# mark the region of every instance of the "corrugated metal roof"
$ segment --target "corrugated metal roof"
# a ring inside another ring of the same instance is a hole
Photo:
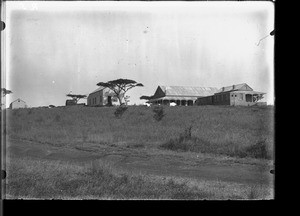
[[[97,92],[105,88],[105,87],[100,86],[100,87],[95,90],[89,94],[91,94]]]
[[[238,84],[229,86],[223,87],[218,90],[218,94],[220,92],[224,92],[228,91],[237,90],[241,88],[245,85],[248,85],[245,83],[241,83],[243,84]],[[234,89],[233,87],[234,85]]]
[[[251,94],[266,94],[266,93],[255,91],[234,91],[234,93],[238,93]]]
[[[149,100],[151,102],[159,100],[195,100],[198,98],[196,97],[189,97],[179,96],[181,97],[177,96],[178,97],[174,96],[167,96],[165,97],[157,98]]]
[[[212,95],[218,91],[218,88],[212,87],[198,87],[180,86],[160,86],[160,88],[164,91],[166,96],[189,96],[195,97]]]
[[[103,91],[104,96],[115,96],[115,94],[111,89],[104,87],[100,87],[98,88],[89,94],[90,95],[99,91],[104,90],[104,93]],[[124,95],[122,94],[124,93],[120,94],[120,95]]]

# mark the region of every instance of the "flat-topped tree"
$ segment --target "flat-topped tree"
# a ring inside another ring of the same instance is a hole
[[[149,100],[153,99],[153,96],[146,96],[144,95],[139,98],[142,100]]]
[[[97,85],[99,86],[106,87],[113,91],[118,99],[120,105],[124,105],[123,100],[125,97],[125,93],[129,90],[135,87],[141,87],[145,86],[141,83],[137,83],[136,81],[128,79],[118,79],[114,80],[106,82],[99,82]]]
[[[87,97],[86,95],[74,94],[68,94],[65,96],[71,97],[76,104],[77,104],[80,99],[83,99]]]

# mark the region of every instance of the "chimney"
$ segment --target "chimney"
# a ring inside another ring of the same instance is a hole
[[[235,89],[235,85],[232,86],[233,90]]]
[[[225,89],[225,87],[222,87],[222,91],[226,90]]]

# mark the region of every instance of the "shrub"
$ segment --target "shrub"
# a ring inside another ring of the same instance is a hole
[[[13,116],[20,117],[21,115],[19,111],[20,110],[13,110],[12,113]]]
[[[180,134],[179,139],[181,141],[187,140],[191,140],[192,138],[191,134],[192,126],[188,126],[190,127],[186,128],[182,134]]]
[[[36,122],[40,124],[40,123],[44,122],[44,120],[42,116],[40,116],[36,119],[35,120]]]
[[[128,108],[129,107],[123,106],[119,106],[115,111],[114,113],[115,117],[120,118]]]
[[[155,106],[153,109],[154,114],[153,118],[157,121],[163,120],[161,119],[165,116],[163,107],[161,106]]]
[[[31,115],[33,111],[31,110],[33,109],[29,109],[27,113],[29,115]]]
[[[61,120],[61,116],[58,114],[57,113],[54,119],[57,123],[58,122]]]
[[[260,141],[255,144],[248,147],[245,150],[248,156],[252,157],[257,158],[269,159],[270,158],[270,154],[269,156],[267,146],[266,140],[262,140],[264,141]]]
[[[192,151],[198,151],[200,146],[199,146],[196,144],[200,141],[198,138],[194,137],[192,137],[191,130],[192,130],[192,126],[189,126],[189,127],[185,129],[183,133],[180,134],[178,138],[172,139],[171,139],[167,142],[162,144],[161,147],[165,148],[166,149],[173,150]]]

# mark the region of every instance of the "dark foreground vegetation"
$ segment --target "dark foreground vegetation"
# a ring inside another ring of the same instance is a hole
[[[138,174],[138,175],[117,170],[106,163],[94,161],[88,164],[81,165],[59,161],[38,160],[26,157],[24,158],[11,158],[8,163],[8,171],[6,193],[6,198],[11,199],[25,198],[44,199],[181,199],[179,200],[192,199],[265,199],[271,196],[271,192],[269,188],[264,185],[257,184],[253,185],[231,183],[219,181],[201,181],[195,182],[190,179],[185,179],[173,177],[164,177]]]
[[[138,106],[134,106],[127,108],[104,107],[102,108],[80,107],[72,107],[45,109],[31,109],[7,110],[8,117],[7,136],[48,143],[59,146],[66,146],[83,142],[89,142],[103,144],[110,144],[121,143],[149,147],[161,148],[179,151],[190,151],[203,153],[222,154],[234,157],[247,157],[267,159],[273,159],[274,129],[274,111],[273,107],[235,107],[207,106],[185,107],[164,107],[163,110],[154,108]]]

